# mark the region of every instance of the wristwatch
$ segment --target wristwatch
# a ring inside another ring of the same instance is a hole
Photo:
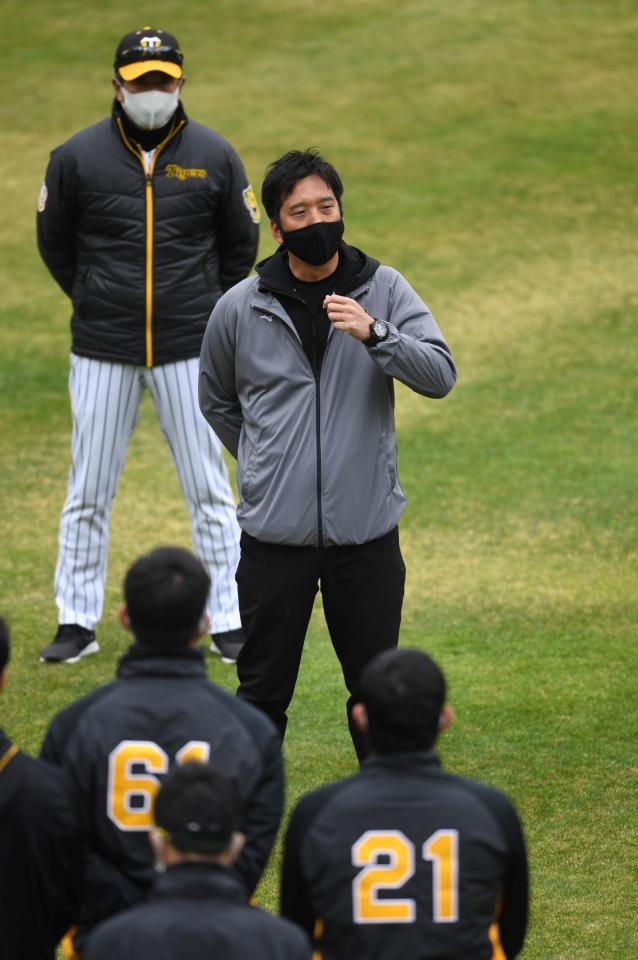
[[[389,334],[389,328],[387,322],[380,320],[372,320],[369,330],[369,337],[363,341],[364,345],[367,347],[372,347],[386,340]]]

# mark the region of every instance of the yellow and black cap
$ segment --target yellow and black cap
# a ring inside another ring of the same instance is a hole
[[[126,34],[116,48],[114,65],[115,69],[124,81],[132,81],[146,73],[153,71],[160,71],[174,78],[181,78],[183,74],[183,57],[176,37],[162,30],[147,26],[139,30]]]

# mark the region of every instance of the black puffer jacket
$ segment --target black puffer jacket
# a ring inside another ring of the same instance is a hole
[[[42,258],[60,286],[72,298],[72,351],[80,356],[150,366],[198,356],[208,317],[220,295],[248,274],[256,256],[259,212],[238,154],[222,136],[198,123],[189,121],[180,105],[167,135],[156,149],[148,176],[145,171],[144,157],[138,145],[126,135],[120,108],[116,103],[112,116],[82,131],[53,151],[38,205],[38,244]]]

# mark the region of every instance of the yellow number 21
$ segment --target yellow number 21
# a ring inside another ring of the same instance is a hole
[[[380,898],[379,893],[384,890],[398,890],[414,875],[414,844],[399,830],[370,830],[363,834],[352,846],[352,864],[363,868],[353,880],[353,917],[355,923],[413,923],[416,919],[416,904],[412,898]],[[422,849],[423,859],[433,863],[432,893],[433,899],[433,920],[437,923],[450,923],[458,921],[458,830],[442,830],[435,831],[424,843]]]

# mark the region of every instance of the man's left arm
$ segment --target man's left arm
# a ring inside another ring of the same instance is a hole
[[[241,829],[246,836],[246,843],[235,865],[235,870],[240,876],[249,894],[253,892],[265,868],[281,822],[284,800],[284,782],[283,761],[279,738],[274,729],[264,736],[262,747],[263,764],[260,777],[249,796],[245,798]]]
[[[255,261],[259,238],[259,209],[251,186],[248,180],[239,156],[231,148],[227,158],[226,187],[217,222],[220,269],[220,280],[223,293],[248,275]]]
[[[335,326],[362,342],[362,349],[367,349],[372,359],[388,375],[403,383],[419,394],[432,398],[442,398],[450,392],[456,380],[456,367],[449,347],[427,306],[399,272],[382,267],[387,272],[388,304],[386,316],[373,317],[356,300],[336,295],[327,296],[325,303],[329,318]],[[382,342],[367,348],[363,343],[370,335],[370,325],[373,319],[384,320],[388,325],[388,336]],[[376,281],[385,284],[386,279]]]
[[[499,818],[507,839],[508,847],[508,859],[500,914],[497,919],[501,943],[506,956],[512,960],[516,957],[523,947],[528,921],[529,886],[526,847],[523,833],[519,818],[512,804],[507,798],[504,798],[503,808]]]
[[[280,877],[280,910],[282,915],[296,923],[312,937],[315,928],[316,918],[307,884],[301,864],[301,849],[309,823],[314,815],[315,798],[311,795],[302,799],[291,816],[284,840],[283,860]]]

